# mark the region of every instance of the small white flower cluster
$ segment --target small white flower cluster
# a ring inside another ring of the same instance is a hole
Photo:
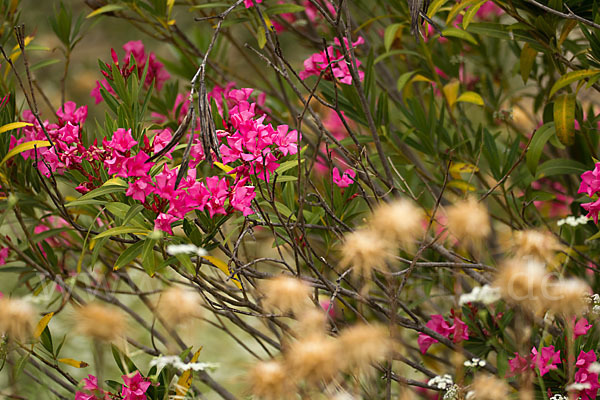
[[[582,216],[577,217],[571,216],[569,216],[556,222],[559,227],[565,224],[569,225],[572,227],[577,227],[575,226],[586,224],[589,220],[587,217],[582,215]]]
[[[592,309],[592,313],[598,315],[600,315],[600,295],[598,294],[592,294],[594,295],[586,296],[587,300]]]
[[[167,365],[171,365],[181,371],[191,370],[198,371],[202,371],[208,369],[216,369],[219,365],[215,363],[186,363],[182,362],[178,356],[160,356],[150,361],[150,366],[157,366],[157,370],[159,371]]]
[[[459,301],[459,305],[461,306],[469,302],[474,303],[481,303],[487,305],[493,303],[501,299],[500,291],[498,288],[492,287],[486,284],[487,285],[475,287],[470,293],[461,295]]]
[[[452,386],[453,382],[451,375],[447,374],[442,375],[444,376],[436,376],[427,382],[429,386],[431,386],[435,387],[439,389],[445,390]]]
[[[486,365],[486,361],[479,358],[473,358],[473,359],[465,361],[464,364],[465,367],[470,367],[474,368],[479,367],[483,367]]]
[[[457,400],[459,397],[459,393],[460,389],[458,385],[454,384],[453,385],[449,387],[443,397],[443,400]]]
[[[175,256],[179,254],[193,254],[202,257],[208,254],[205,249],[198,247],[193,244],[181,244],[177,245],[169,245],[166,250],[169,255]]]
[[[568,400],[568,397],[565,396],[560,394],[556,394],[549,398],[549,400]]]

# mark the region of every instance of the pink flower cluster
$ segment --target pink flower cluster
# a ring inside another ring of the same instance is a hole
[[[326,50],[312,55],[304,61],[304,70],[299,72],[299,77],[303,80],[310,76],[314,75],[318,76],[323,72],[323,78],[330,80],[335,77],[342,83],[350,85],[352,80],[348,64],[339,48],[341,48],[341,44],[337,36],[334,40],[335,46],[328,46]],[[361,36],[356,41],[352,43],[353,48],[365,42]],[[359,70],[358,73],[360,81],[364,80],[364,72]],[[344,38],[344,44],[346,49],[350,49],[348,40]],[[361,65],[360,61],[356,60],[357,68]]]
[[[150,381],[143,378],[139,371],[134,372],[136,373],[122,376],[123,382],[120,398],[124,400],[146,400],[147,398],[145,393],[152,384]],[[116,398],[117,395],[103,390],[98,385],[98,378],[92,375],[88,375],[88,378],[83,379],[84,384],[83,389],[87,392],[76,391],[75,400],[107,400],[110,398]]]
[[[305,8],[305,12],[309,22],[314,25],[324,20],[317,7],[309,0],[302,0],[301,5]],[[336,17],[336,11],[334,5],[328,0],[318,0],[321,6],[329,12],[331,16]],[[279,15],[282,19],[291,24],[297,20],[296,15],[292,13],[284,13]],[[278,33],[284,31],[285,27],[276,21],[272,19],[273,26]],[[285,1],[279,0],[277,4],[285,4]]]
[[[592,170],[584,172],[581,176],[582,181],[579,188],[578,193],[585,193],[591,197],[599,193],[600,191],[600,162],[595,164],[595,168]],[[587,217],[589,218],[593,218],[595,223],[598,224],[598,215],[600,211],[600,199],[587,203],[580,204],[588,212]]]
[[[561,363],[560,356],[560,350],[556,352],[553,346],[543,347],[538,351],[535,347],[531,349],[529,360],[518,353],[514,353],[516,357],[509,361],[510,370],[509,377],[522,373],[529,369],[537,368],[541,376],[543,376],[551,370],[557,370],[557,365]]]
[[[262,3],[262,0],[244,0],[244,4],[246,8],[249,8],[255,6],[255,1],[257,4]]]
[[[137,67],[137,75],[141,78],[147,62],[148,68],[144,83],[147,88],[154,81],[158,91],[160,91],[163,85],[170,77],[163,64],[159,62],[154,52],[151,52],[147,57],[142,40],[126,42],[123,46],[125,53],[123,64],[119,72],[125,77],[129,76],[135,66]],[[114,95],[116,94],[109,84],[107,79],[112,79],[110,74],[104,73],[106,78],[101,81],[96,81],[96,87],[91,91],[90,95],[95,99],[95,103],[98,104],[103,101],[99,88],[103,87],[109,92]],[[119,67],[119,61],[115,51],[111,49],[112,58],[114,63]],[[107,68],[112,71],[112,67],[107,64]],[[131,60],[132,55],[136,65]]]
[[[570,213],[570,205],[573,201],[573,197],[567,195],[567,190],[561,183],[547,178],[543,178],[536,181],[532,182],[531,187],[536,190],[544,190],[554,194],[555,198],[547,201],[534,201],[534,206],[545,215],[547,215],[551,218],[561,217],[567,217]]]
[[[585,384],[589,386],[585,389],[581,390],[578,394],[582,400],[591,400],[596,399],[597,393],[600,386],[598,378],[598,372],[590,372],[590,366],[597,361],[597,357],[593,349],[587,352],[581,351],[575,364],[577,370],[576,370],[574,379],[576,383]]]
[[[340,170],[334,166],[332,176],[334,184],[341,188],[345,188],[351,185],[355,181],[356,173],[353,169],[346,169],[340,176]]]
[[[468,340],[469,338],[467,325],[462,320],[456,316],[454,316],[454,324],[451,326],[447,323],[442,315],[431,315],[431,320],[427,322],[426,326],[444,337],[449,339],[451,338],[454,343],[458,343],[464,340]],[[422,354],[425,354],[431,345],[439,341],[423,333],[420,333],[418,339],[419,348]]]

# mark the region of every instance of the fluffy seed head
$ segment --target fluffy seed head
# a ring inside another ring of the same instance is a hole
[[[261,290],[264,295],[263,306],[268,310],[273,311],[277,309],[283,313],[299,313],[309,305],[310,287],[302,281],[296,278],[285,276],[281,276],[263,282],[261,286]]]
[[[299,337],[307,337],[313,335],[324,335],[326,332],[327,317],[325,313],[322,309],[310,308],[302,311],[298,316],[298,321],[295,330]]]
[[[386,238],[393,243],[397,243],[408,250],[413,249],[415,240],[419,238],[423,233],[424,229],[423,224],[424,212],[411,201],[406,199],[400,199],[380,206],[375,210],[370,220],[370,227],[382,237]]]
[[[479,245],[491,232],[489,217],[487,210],[484,205],[478,202],[475,198],[472,197],[456,203],[447,209],[447,222],[448,228],[452,234],[466,245]]]
[[[588,306],[585,295],[589,296],[590,290],[589,286],[581,280],[576,278],[570,278],[557,281],[549,286],[547,302],[549,308],[557,314],[561,314],[564,316],[579,316],[587,310]]]
[[[393,343],[387,330],[384,326],[374,325],[359,324],[343,330],[338,339],[343,350],[340,354],[346,368],[354,370],[366,371],[371,364],[382,361],[392,350]]]
[[[111,342],[123,337],[126,329],[126,322],[124,314],[115,308],[95,303],[90,303],[81,307],[76,310],[76,330],[81,334],[102,341]]]
[[[172,326],[198,318],[202,316],[201,300],[200,296],[195,292],[191,290],[174,286],[167,289],[161,294],[157,308],[157,312],[162,319],[168,324]]]
[[[560,250],[562,247],[558,240],[550,232],[546,232],[535,230],[516,231],[513,236],[513,246],[516,250],[516,257],[533,257],[542,262],[552,263],[556,251]]]
[[[280,361],[271,360],[256,363],[249,373],[247,377],[250,383],[252,393],[259,398],[268,399],[279,399],[286,398],[286,393],[288,392],[290,379],[284,366]]]
[[[369,278],[373,269],[387,270],[386,262],[390,261],[393,256],[391,250],[390,242],[382,238],[379,234],[367,229],[361,229],[345,235],[344,242],[341,249],[342,257],[339,264],[344,268],[351,266],[353,267],[352,275]]]
[[[509,398],[510,388],[506,382],[493,376],[484,374],[478,374],[475,378],[472,385],[473,395],[470,399],[477,400],[503,400]]]
[[[548,278],[543,264],[533,260],[512,259],[505,262],[500,268],[497,274],[494,282],[494,286],[499,288],[502,296],[505,300],[514,304],[519,304],[524,307],[537,314],[541,313],[544,310],[546,301],[544,298],[548,284]]]
[[[304,339],[292,343],[286,353],[286,363],[289,373],[299,380],[304,380],[310,383],[317,383],[321,381],[328,381],[335,377],[339,370],[339,366],[338,344],[335,340],[327,336],[312,335]]]
[[[30,337],[33,331],[34,321],[34,309],[27,301],[19,299],[12,299],[7,297],[0,299],[0,334],[6,334],[9,338],[13,338],[19,340],[25,340]]]

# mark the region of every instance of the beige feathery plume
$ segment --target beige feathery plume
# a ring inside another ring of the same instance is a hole
[[[304,380],[310,383],[317,383],[321,381],[329,381],[337,375],[340,369],[338,342],[333,338],[323,335],[312,335],[304,339],[292,343],[285,354],[285,361],[289,374],[299,380]]]
[[[370,225],[371,230],[378,233],[380,237],[385,238],[393,243],[398,243],[399,246],[409,250],[413,250],[415,246],[415,241],[423,235],[424,231],[424,212],[411,201],[406,199],[400,199],[389,203],[380,205],[373,213],[370,219]]]
[[[297,324],[294,329],[299,337],[307,337],[313,335],[326,335],[327,319],[327,315],[322,309],[314,308],[310,308],[302,311],[297,317]]]
[[[545,309],[546,305],[545,292],[548,285],[549,278],[544,267],[544,265],[532,259],[527,260],[517,259],[512,259],[504,262],[499,269],[493,285],[499,288],[502,296],[505,300],[511,303],[520,305],[539,315]]]
[[[260,291],[264,294],[263,306],[270,311],[278,310],[284,313],[299,313],[310,305],[309,297],[311,292],[310,286],[299,279],[287,276],[280,276],[263,282],[260,287]]]
[[[162,292],[156,309],[159,316],[169,325],[174,326],[202,317],[202,308],[201,297],[195,292],[189,289],[183,289],[179,287],[173,286]]]
[[[474,380],[471,387],[473,394],[468,398],[475,400],[504,400],[509,398],[510,388],[506,381],[502,380],[490,375],[484,374],[478,374]]]
[[[390,337],[388,329],[383,326],[375,325],[357,324],[357,325],[344,329],[339,336],[340,358],[345,368],[343,369],[353,370],[361,372],[365,372],[374,363],[383,361],[390,353],[393,349],[393,342]]]
[[[96,303],[90,303],[81,307],[76,310],[76,331],[81,334],[100,341],[113,342],[125,335],[126,327],[126,321],[125,316],[122,312],[115,308]]]
[[[458,202],[451,206],[447,210],[447,225],[450,232],[460,241],[465,245],[479,245],[491,234],[491,229],[488,212],[484,205],[478,202],[473,196],[465,200]]]
[[[551,264],[557,251],[561,250],[563,246],[560,243],[552,233],[538,230],[524,230],[513,233],[512,246],[515,249],[517,258],[526,257],[533,257],[542,262],[545,262]]]
[[[547,305],[554,313],[566,316],[580,316],[588,309],[588,303],[585,295],[589,296],[590,290],[589,286],[582,280],[575,278],[569,278],[560,280],[549,285],[546,295]]]
[[[374,231],[366,229],[360,229],[346,235],[341,249],[342,257],[340,261],[341,268],[353,267],[352,272],[354,276],[359,276],[365,278],[369,278],[371,273],[374,269],[387,271],[387,262],[392,260],[393,256],[391,243]]]
[[[265,399],[272,400],[288,398],[291,385],[291,380],[289,375],[284,366],[280,361],[273,360],[262,361],[255,364],[248,373],[247,378],[250,384],[252,394],[260,398]]]
[[[22,341],[31,337],[33,330],[35,313],[33,308],[30,303],[24,300],[5,297],[0,300],[0,333],[6,335],[10,338]]]

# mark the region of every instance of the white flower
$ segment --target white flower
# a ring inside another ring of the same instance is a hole
[[[157,370],[159,371],[167,365],[171,365],[176,368],[182,371],[190,370],[199,371],[209,369],[216,369],[219,365],[215,363],[186,363],[182,362],[178,356],[160,356],[150,361],[150,366],[157,366]]]
[[[193,244],[181,244],[177,245],[171,245],[167,246],[167,253],[170,255],[175,256],[179,254],[194,254],[201,257],[207,255],[207,251],[202,248],[198,247]]]
[[[473,359],[465,361],[464,364],[465,367],[483,367],[487,364],[485,360],[481,360],[480,358],[473,358]]]
[[[443,400],[457,400],[458,398],[459,393],[459,389],[458,385],[454,384],[453,385],[449,387],[443,397]]]
[[[589,220],[587,217],[582,215],[582,216],[577,217],[571,216],[569,216],[556,222],[559,227],[565,224],[575,227],[579,225],[586,224]]]
[[[459,301],[459,305],[461,306],[467,303],[481,303],[487,305],[493,303],[501,298],[500,291],[498,288],[490,286],[486,284],[486,285],[479,287],[475,287],[470,293],[461,295]]]
[[[445,390],[453,384],[453,380],[451,376],[448,374],[446,374],[442,376],[437,376],[433,378],[428,381],[428,385],[431,386],[435,387],[439,389]]]
[[[596,362],[594,362],[588,367],[588,371],[591,373],[594,373],[599,374],[600,372],[600,363]]]
[[[578,383],[576,382],[566,387],[567,391],[579,391],[592,388],[590,387],[592,386],[588,383]]]
[[[564,396],[560,394],[556,394],[549,398],[551,399],[548,400],[568,400],[568,397]]]

